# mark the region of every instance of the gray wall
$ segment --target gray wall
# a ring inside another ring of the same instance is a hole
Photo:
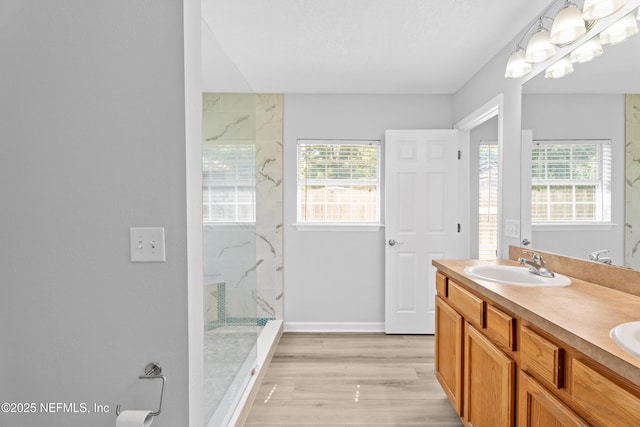
[[[293,226],[296,221],[296,144],[298,138],[357,139],[383,139],[385,129],[425,129],[452,128],[452,96],[332,95],[285,95],[284,110],[284,309],[285,328],[289,330],[382,330],[384,321],[384,228],[377,231],[300,231]]]
[[[521,136],[521,80],[504,79],[504,68],[507,60],[513,49],[514,43],[508,44],[462,87],[454,96],[454,120],[457,122],[464,119],[500,94],[503,100],[503,108],[500,112],[502,123],[498,130],[498,137],[502,139],[502,154],[503,162],[501,172],[502,197],[501,202],[502,215],[501,222],[498,227],[504,229],[505,221],[520,221],[520,160],[521,152],[520,148]],[[511,238],[504,235],[501,250],[502,258],[508,258],[508,245],[520,245],[520,238]]]
[[[168,378],[163,411],[153,426],[188,426],[187,257],[185,142],[185,110],[182,2],[129,0],[100,2],[81,0],[38,1],[34,0],[4,0],[0,9],[0,56],[3,62],[0,83],[1,146],[0,167],[0,273],[1,277],[0,298],[0,402],[69,403],[110,405],[110,414],[70,414],[66,413],[0,414],[0,425],[37,427],[114,426],[117,402],[128,408],[153,408],[158,404],[158,384],[143,384],[137,378],[147,361],[160,361]],[[166,233],[166,262],[134,264],[129,261],[129,230],[133,226],[163,226]]]

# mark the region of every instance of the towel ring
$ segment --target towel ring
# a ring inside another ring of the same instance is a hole
[[[161,411],[162,404],[165,387],[166,379],[165,375],[161,375],[162,369],[158,362],[151,362],[145,366],[145,371],[144,369],[145,374],[138,377],[140,379],[162,379],[162,385],[160,397],[158,410],[155,412],[151,412],[150,415],[154,417],[159,415]],[[116,410],[116,415],[119,416],[121,412],[121,405],[117,403]]]

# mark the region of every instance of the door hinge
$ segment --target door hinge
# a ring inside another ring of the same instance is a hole
[[[461,225],[459,222],[457,225],[457,232],[461,232]]]
[[[461,158],[461,150],[458,150],[458,157],[457,157],[459,161]]]

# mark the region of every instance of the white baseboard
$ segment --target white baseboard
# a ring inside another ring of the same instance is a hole
[[[384,322],[284,322],[284,332],[384,332],[385,326]]]

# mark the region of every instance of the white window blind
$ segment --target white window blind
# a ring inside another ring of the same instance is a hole
[[[203,214],[204,222],[241,223],[248,223],[255,222],[255,179],[256,173],[254,144],[204,144],[203,149]]]
[[[561,141],[535,141],[532,153],[532,197],[531,210],[533,223],[572,223],[611,222],[611,144],[609,140],[563,140]]]
[[[497,259],[497,204],[498,182],[498,145],[495,143],[481,143],[479,147],[479,218],[478,216],[479,248],[478,255],[480,260],[493,260]]]
[[[297,223],[311,223],[334,224],[347,223],[354,224],[380,224],[380,141],[343,141],[321,140],[299,140],[297,150]]]

